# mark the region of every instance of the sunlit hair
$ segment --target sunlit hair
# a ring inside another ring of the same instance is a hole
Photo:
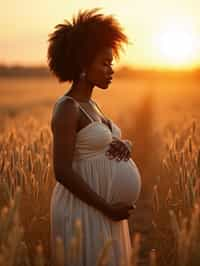
[[[75,81],[79,79],[81,71],[89,66],[92,62],[97,54],[103,49],[108,47],[113,49],[113,55],[115,58],[119,58],[119,50],[123,49],[123,44],[128,44],[128,39],[119,23],[112,15],[104,15],[98,12],[100,8],[94,8],[96,9],[80,11],[77,16],[72,18],[72,24],[69,20],[64,20],[65,24],[59,24],[55,26],[55,31],[49,34],[49,43],[47,55],[49,70],[57,77],[60,82],[69,81]]]

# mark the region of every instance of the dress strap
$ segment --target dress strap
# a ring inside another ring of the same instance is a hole
[[[92,122],[95,121],[85,109],[81,106],[79,102],[72,97],[70,96],[65,95],[62,97],[70,98],[76,102],[76,104],[77,102],[81,110]]]
[[[112,121],[113,120],[109,119],[106,118],[106,115],[104,113],[99,107],[95,101],[91,100],[93,103],[97,108],[103,116],[105,120],[107,119],[108,121],[110,126],[109,130],[110,128],[111,132],[113,132],[112,127]]]
[[[96,103],[95,101],[91,100],[93,103],[104,117],[105,119],[106,117],[104,113],[99,107]]]

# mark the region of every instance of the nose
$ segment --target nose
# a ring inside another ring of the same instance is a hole
[[[113,68],[111,66],[110,69],[110,75],[114,74]]]

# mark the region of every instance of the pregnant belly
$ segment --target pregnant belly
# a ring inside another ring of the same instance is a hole
[[[115,160],[111,160],[113,168],[114,168],[114,174],[111,189],[111,202],[128,202],[135,203],[139,196],[141,189],[141,177],[138,169],[136,165],[132,159],[127,160],[129,161],[123,161],[123,160],[118,162]]]

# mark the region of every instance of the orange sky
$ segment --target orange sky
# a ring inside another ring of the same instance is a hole
[[[114,14],[119,20],[128,35],[130,40],[134,44],[127,46],[125,54],[122,54],[121,59],[118,65],[125,64],[129,64],[136,67],[159,68],[194,68],[200,65],[200,15],[199,17],[200,4],[200,0],[153,0],[149,1],[145,0],[125,0],[121,1],[117,0],[87,0],[83,1],[69,0],[36,0],[32,1],[24,0],[0,0],[0,22],[1,26],[0,31],[0,63],[12,64],[16,63],[28,65],[46,64],[47,39],[48,33],[52,31],[54,26],[66,19],[71,19],[72,15],[77,12],[80,8],[87,8],[102,7],[102,11],[107,14]]]

